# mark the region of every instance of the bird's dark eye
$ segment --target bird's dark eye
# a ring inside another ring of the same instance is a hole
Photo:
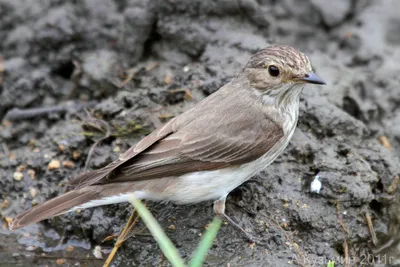
[[[272,65],[268,66],[268,71],[271,76],[275,77],[279,76],[280,72],[278,68],[276,67],[277,66]]]

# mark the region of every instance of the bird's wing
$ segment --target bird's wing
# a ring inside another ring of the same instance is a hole
[[[137,144],[129,149],[124,153],[116,160],[112,162],[103,168],[85,173],[75,178],[69,182],[68,186],[68,190],[73,190],[82,188],[89,185],[95,184],[104,179],[117,168],[124,163],[134,158],[134,157],[150,147],[157,142],[175,131],[174,126],[175,119],[172,119],[166,124],[162,127],[154,131],[150,134],[144,138]]]
[[[254,128],[254,122],[248,122],[247,126],[244,131],[234,134],[229,134],[219,131],[206,135],[183,131],[172,134],[162,140],[156,144],[150,149],[143,152],[135,160],[126,162],[122,165],[111,179],[104,182],[116,182],[131,181],[147,179],[155,179],[170,176],[177,176],[192,172],[208,170],[213,170],[247,163],[258,158],[269,151],[279,140],[283,135],[282,129],[270,120],[267,132],[258,132]]]
[[[219,123],[216,127],[211,125],[202,129],[198,128],[198,123],[192,123],[174,133],[173,122],[160,130],[153,133],[147,137],[135,147],[127,151],[121,158],[102,169],[77,178],[71,184],[77,189],[90,185],[154,179],[177,176],[192,172],[218,169],[247,163],[261,156],[270,150],[283,136],[282,128],[273,121],[265,117],[263,122],[249,120],[247,116],[240,116],[229,123]]]

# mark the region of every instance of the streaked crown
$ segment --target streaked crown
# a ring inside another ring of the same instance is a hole
[[[273,45],[261,50],[252,56],[244,69],[243,73],[247,78],[251,87],[264,92],[278,89],[281,91],[285,91],[293,85],[304,85],[305,83],[322,84],[326,83],[312,71],[312,67],[310,61],[307,56],[293,47],[282,45]]]
[[[288,67],[296,72],[303,71],[311,71],[311,65],[310,61],[307,56],[303,53],[292,47],[284,45],[274,45],[263,49],[254,54],[250,59],[245,68],[266,68],[272,62],[286,68]]]

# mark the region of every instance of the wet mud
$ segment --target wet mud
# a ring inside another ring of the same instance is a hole
[[[393,266],[400,264],[398,187],[400,171],[400,80],[399,76],[400,48],[400,2],[396,1],[244,0],[193,1],[137,0],[112,1],[108,0],[62,1],[0,1],[0,118],[0,216],[4,223],[0,231],[0,266],[102,266],[116,239],[103,242],[106,237],[120,233],[133,208],[127,204],[99,207],[65,215],[13,232],[6,229],[7,219],[32,206],[62,193],[68,180],[83,171],[91,147],[98,139],[105,138],[94,150],[88,167],[92,169],[104,166],[156,127],[192,106],[227,82],[241,70],[251,54],[268,45],[276,43],[292,45],[309,55],[317,73],[329,84],[324,87],[308,86],[302,95],[298,127],[288,148],[268,169],[233,191],[227,200],[227,213],[245,228],[264,240],[265,244],[249,245],[230,225],[223,225],[207,258],[205,266],[325,266],[329,260],[336,260],[336,266],[345,266],[346,259],[354,266]],[[185,259],[189,259],[197,245],[206,226],[213,219],[212,202],[206,202],[195,205],[179,206],[172,204],[147,203]],[[117,254],[112,266],[170,266],[143,223],[139,223]],[[320,177],[322,188],[319,194],[310,192],[310,185],[316,174]],[[89,108],[93,117],[107,122],[109,129],[101,124],[90,124],[84,107]],[[36,109],[22,116],[17,109]]]

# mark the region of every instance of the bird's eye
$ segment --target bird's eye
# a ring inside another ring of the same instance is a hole
[[[275,77],[279,76],[280,72],[278,68],[276,67],[277,66],[272,65],[268,66],[268,71],[271,76]]]

